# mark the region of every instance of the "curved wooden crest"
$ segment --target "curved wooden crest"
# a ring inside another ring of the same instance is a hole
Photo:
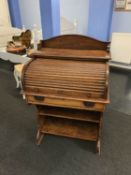
[[[41,41],[41,49],[42,47],[47,48],[52,48],[67,49],[71,49],[88,50],[107,50],[107,46],[109,45],[109,42],[103,42],[86,36],[80,35],[61,35],[50,39],[44,40]]]

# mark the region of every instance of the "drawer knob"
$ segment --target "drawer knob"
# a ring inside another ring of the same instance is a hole
[[[95,103],[91,102],[83,102],[86,107],[94,107]]]
[[[39,101],[43,101],[44,99],[44,97],[42,96],[34,96],[35,99]]]

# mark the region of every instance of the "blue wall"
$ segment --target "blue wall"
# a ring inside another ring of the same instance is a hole
[[[47,39],[58,35],[60,34],[60,4],[59,0],[40,0],[40,6],[41,18],[41,22],[43,35],[43,39]]]
[[[18,0],[8,0],[9,8],[10,15],[12,26],[15,27],[22,28],[21,15],[20,13],[19,2]]]
[[[131,32],[131,12],[126,12],[128,11],[122,12],[114,11],[113,15],[112,26],[112,32],[128,32],[126,33]]]
[[[84,3],[80,3],[83,1],[77,0],[77,4],[73,6],[74,5],[76,0],[21,0],[8,0],[11,17],[12,26],[21,28],[23,24],[24,25],[28,28],[32,28],[33,24],[37,24],[37,25],[39,29],[42,27],[44,39],[46,39],[60,34],[60,2],[64,4],[64,8],[61,4],[62,10],[61,8],[62,12],[61,14],[66,17],[73,22],[74,18],[78,18],[78,33],[84,34],[101,40],[106,41],[110,39],[110,33],[113,32],[131,32],[131,12],[121,12],[115,11],[113,12],[113,0],[83,0]],[[112,18],[112,13],[113,13],[113,17]],[[85,21],[86,18],[86,23]],[[82,24],[84,23],[85,25]],[[112,30],[111,28],[112,25]],[[41,24],[42,21],[42,25]]]
[[[92,37],[100,40],[107,41],[110,39],[110,34],[112,18],[113,7],[114,1],[112,0],[90,0],[89,5],[89,17],[88,22],[89,20],[88,26],[88,30],[87,34]]]

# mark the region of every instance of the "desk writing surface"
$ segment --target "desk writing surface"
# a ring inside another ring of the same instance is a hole
[[[104,60],[106,61],[110,59],[110,53],[109,55],[106,51],[102,50],[80,50],[64,49],[59,49],[43,48],[42,50],[33,52],[30,55],[31,57],[36,56],[43,57],[47,57],[47,56],[52,58],[55,57],[55,58],[57,57],[63,59],[61,58],[72,59],[88,60],[86,59],[96,60],[96,58],[98,62],[100,60]]]

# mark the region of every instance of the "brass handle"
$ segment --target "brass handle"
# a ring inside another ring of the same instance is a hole
[[[43,101],[44,99],[44,97],[42,96],[34,96],[35,99],[39,101]]]
[[[91,102],[83,102],[86,107],[92,107],[96,104],[95,103]]]

